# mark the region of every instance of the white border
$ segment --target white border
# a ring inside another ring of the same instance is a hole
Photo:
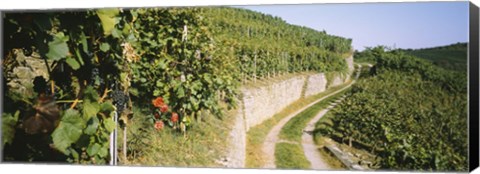
[[[197,1],[175,0],[116,0],[112,1],[92,0],[0,0],[0,10],[24,10],[39,9],[43,10],[50,9],[67,9],[90,8],[119,7],[148,7],[171,6],[194,6],[245,5],[292,4],[303,3],[355,3],[378,2],[430,2],[427,0],[391,0],[387,1],[371,0],[265,0],[261,1],[257,0],[203,0]],[[178,173],[213,174],[220,174],[227,173],[237,174],[241,173],[262,174],[290,174],[294,173],[305,174],[330,173],[350,173],[355,174],[362,173],[419,173],[417,172],[365,172],[343,171],[324,171],[302,170],[279,170],[257,169],[227,169],[205,168],[179,168],[157,167],[127,167],[95,166],[64,165],[18,164],[8,164],[2,163],[0,166],[1,173],[46,173],[50,174],[59,173],[65,174],[88,173],[114,174],[129,173],[159,173],[174,174]],[[480,5],[480,0],[471,0],[474,4]],[[474,173],[480,173],[480,169],[476,169]],[[433,0],[437,2],[449,0]]]

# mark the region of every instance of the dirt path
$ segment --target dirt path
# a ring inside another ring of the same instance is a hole
[[[312,118],[305,128],[303,130],[302,139],[302,143],[304,154],[307,159],[310,163],[311,169],[331,169],[326,163],[322,157],[314,141],[313,132],[315,128],[315,124],[329,111],[332,109],[345,98],[344,97],[343,95],[341,98],[337,100],[328,107],[319,112],[314,118]],[[360,72],[360,70],[356,75],[355,80],[350,84],[354,84],[357,79],[359,78]],[[360,68],[358,69],[361,69],[361,65]]]
[[[329,111],[332,109],[339,103],[343,100],[343,96],[341,99],[337,100],[333,103],[327,108],[322,110],[313,118],[311,120],[304,129],[303,131],[304,131],[302,135],[302,143],[304,154],[307,159],[310,163],[311,169],[331,169],[323,159],[319,151],[317,146],[314,141],[313,136],[313,132],[315,128],[315,124]]]
[[[265,162],[263,168],[276,168],[275,161],[275,146],[277,142],[278,141],[279,141],[278,135],[283,126],[291,119],[297,115],[301,112],[319,102],[329,97],[334,95],[347,89],[353,84],[355,83],[356,79],[358,79],[360,72],[359,70],[354,80],[348,85],[319,99],[300,109],[284,118],[272,128],[265,138],[262,148],[262,150]],[[361,68],[361,64],[360,67],[358,68]]]

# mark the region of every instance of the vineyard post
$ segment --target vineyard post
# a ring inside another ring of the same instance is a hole
[[[117,165],[117,132],[118,114],[115,110],[114,113],[114,115],[112,119],[113,119],[115,123],[115,127],[114,131],[110,134],[110,165]]]

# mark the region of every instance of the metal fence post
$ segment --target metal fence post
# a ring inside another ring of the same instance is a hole
[[[117,152],[117,132],[118,118],[118,114],[115,110],[114,112],[114,117],[112,118],[115,123],[115,127],[114,131],[110,134],[110,165],[117,165],[117,161],[118,157]]]

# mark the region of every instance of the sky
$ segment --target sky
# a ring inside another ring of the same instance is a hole
[[[305,26],[320,31],[325,30],[327,33],[353,39],[353,49],[362,50],[366,47],[373,47],[378,45],[382,45],[394,48],[425,48],[439,46],[468,41],[468,2],[420,2],[414,3],[410,2],[408,3],[372,3],[338,4],[314,4],[280,5],[246,6],[236,6],[280,17],[290,24]]]

